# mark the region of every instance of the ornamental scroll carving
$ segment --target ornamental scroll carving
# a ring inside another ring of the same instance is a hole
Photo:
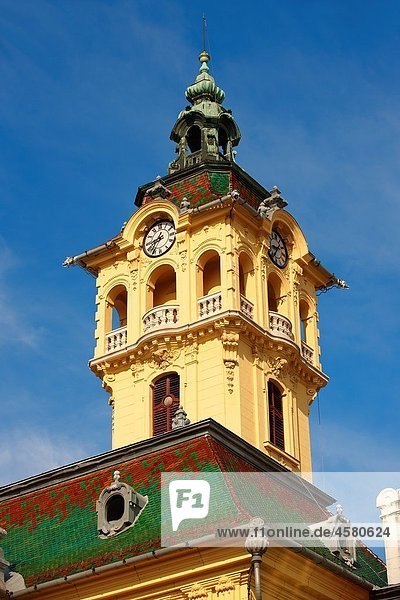
[[[234,388],[235,368],[238,364],[237,355],[239,338],[239,334],[235,331],[231,331],[223,330],[221,336],[224,352],[223,362],[226,368],[226,375],[228,392],[232,395]]]
[[[267,363],[270,371],[275,377],[279,377],[285,373],[288,367],[288,360],[284,358],[278,357],[269,357]]]
[[[151,354],[152,358],[150,362],[150,367],[164,370],[170,366],[177,358],[180,352],[177,350],[174,351],[166,349],[158,349]]]

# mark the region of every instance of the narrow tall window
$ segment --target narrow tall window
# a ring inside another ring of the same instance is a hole
[[[176,373],[171,373],[157,379],[154,383],[152,392],[153,398],[153,435],[159,435],[167,432],[172,429],[172,421],[179,406],[179,375]]]
[[[272,381],[268,381],[269,422],[270,434],[270,440],[272,444],[281,449],[284,450],[284,432],[283,409],[282,393],[278,387]]]

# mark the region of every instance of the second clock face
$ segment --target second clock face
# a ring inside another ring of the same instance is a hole
[[[270,238],[270,246],[268,254],[274,264],[280,268],[284,268],[287,264],[288,260],[288,253],[287,248],[283,239],[280,235],[276,230],[272,230]]]
[[[144,241],[144,252],[151,257],[157,257],[166,253],[172,246],[175,240],[175,230],[174,225],[171,221],[163,220],[165,221],[160,221],[152,225],[146,235]]]

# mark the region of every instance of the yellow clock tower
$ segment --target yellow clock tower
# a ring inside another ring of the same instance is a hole
[[[177,157],[169,166],[169,175],[140,187],[135,202],[137,208],[119,234],[103,245],[67,260],[67,264],[79,264],[97,277],[95,351],[89,365],[111,397],[113,449],[167,432],[180,423],[212,418],[290,469],[303,472],[311,471],[309,424],[309,408],[317,392],[327,381],[320,360],[316,290],[341,283],[315,259],[297,222],[284,208],[287,204],[276,187],[268,191],[237,165],[233,148],[240,142],[240,132],[231,112],[222,106],[225,95],[209,73],[209,55],[202,51],[200,72],[194,84],[187,88],[186,97],[191,104],[180,113],[170,136],[176,144]]]

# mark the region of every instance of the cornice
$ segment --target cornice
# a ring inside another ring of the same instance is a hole
[[[220,335],[223,329],[237,330],[252,346],[262,352],[268,351],[283,354],[290,364],[289,368],[292,375],[301,379],[309,387],[311,396],[328,382],[328,376],[305,360],[298,345],[293,341],[287,338],[274,336],[269,330],[262,327],[247,317],[240,310],[226,310],[205,319],[198,320],[190,324],[169,328],[159,329],[148,332],[139,338],[136,343],[128,346],[123,350],[104,355],[89,361],[89,366],[94,373],[100,377],[107,373],[117,371],[135,363],[150,359],[155,347],[178,348],[201,342]]]

